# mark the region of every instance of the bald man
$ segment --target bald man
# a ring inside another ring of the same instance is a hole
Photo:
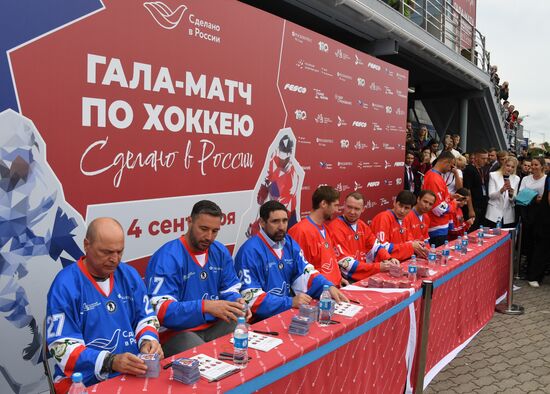
[[[82,372],[84,384],[89,386],[122,373],[134,375],[143,375],[147,370],[146,364],[135,354],[142,353],[156,353],[163,356],[158,339],[158,320],[150,304],[144,284],[136,270],[126,264],[120,264],[124,247],[124,232],[119,223],[112,218],[98,218],[89,225],[84,242],[85,255],[75,263],[68,266],[58,273],[48,293],[46,330],[48,349],[56,361],[54,376],[56,392],[66,393],[71,383],[71,375],[75,372]]]

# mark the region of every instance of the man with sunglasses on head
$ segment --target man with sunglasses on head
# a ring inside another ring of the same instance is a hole
[[[226,247],[215,240],[221,227],[222,212],[219,206],[212,201],[202,200],[194,205],[190,216],[187,220],[188,226],[187,232],[179,238],[168,242],[153,254],[147,267],[145,279],[151,301],[161,325],[161,342],[166,356],[168,357],[217,338],[233,331],[238,317],[245,316],[245,302],[239,293],[241,286],[236,274],[233,261]]]

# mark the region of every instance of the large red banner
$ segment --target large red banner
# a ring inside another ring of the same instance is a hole
[[[221,241],[232,245],[249,230],[254,231],[257,208],[266,198],[279,198],[297,216],[308,211],[311,192],[321,184],[331,184],[343,193],[359,190],[367,194],[367,217],[387,207],[396,191],[401,190],[407,86],[407,72],[296,25],[234,1],[220,1],[215,8],[211,2],[196,1],[155,3],[106,1],[104,9],[72,25],[12,52],[11,63],[22,113],[33,121],[48,145],[48,160],[64,188],[66,198],[87,220],[102,215],[115,216],[128,231],[127,260],[150,255],[158,246],[184,229],[184,218],[193,202],[203,196],[219,202],[227,216]]]

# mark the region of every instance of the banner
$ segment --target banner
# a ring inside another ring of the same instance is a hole
[[[476,0],[453,0],[452,5],[457,11],[459,15],[453,14],[454,19],[462,17],[460,35],[461,39],[460,41],[461,49],[472,50],[472,43],[475,42],[476,20],[476,6],[477,8]]]
[[[0,159],[3,192],[0,234],[3,262],[1,275],[10,278],[8,296],[2,303],[0,329],[19,333],[20,343],[14,340],[0,358],[0,372],[15,393],[42,381],[38,354],[47,289],[56,272],[79,256],[86,223],[99,216],[112,216],[121,222],[126,233],[125,259],[142,271],[150,255],[166,241],[177,237],[186,230],[186,219],[194,202],[205,198],[217,202],[225,213],[219,239],[233,249],[258,230],[258,207],[268,199],[277,199],[287,206],[295,222],[310,211],[311,195],[319,185],[330,184],[343,194],[358,190],[366,195],[366,219],[391,206],[392,199],[402,187],[408,76],[405,71],[280,18],[235,1],[168,0],[161,2],[103,0],[84,3],[43,1],[37,10],[27,2],[3,4],[0,14],[8,20],[35,21],[35,26],[24,22],[4,24],[10,30],[0,37],[7,58],[0,63],[2,98],[0,112]],[[48,12],[38,12],[51,2]]]

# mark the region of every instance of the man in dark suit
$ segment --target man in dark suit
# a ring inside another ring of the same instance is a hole
[[[474,224],[470,227],[470,231],[477,229],[484,221],[488,201],[487,184],[488,186],[487,178],[488,168],[486,164],[488,159],[488,152],[483,149],[476,151],[474,165],[467,165],[463,172],[463,186],[469,190],[471,194],[472,207],[475,214],[475,219]],[[470,208],[468,219],[472,217],[472,213]]]
[[[422,181],[420,173],[411,167],[415,159],[415,154],[411,151],[407,151],[405,160],[404,179],[404,190],[407,190],[415,194],[417,197],[421,189],[421,185]]]

